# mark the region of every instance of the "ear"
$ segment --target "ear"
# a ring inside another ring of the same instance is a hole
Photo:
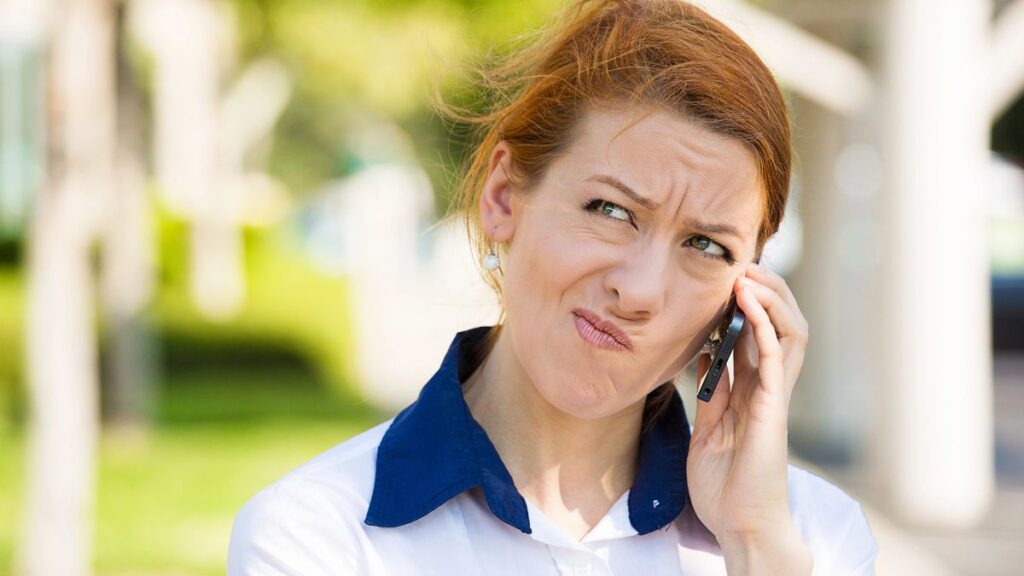
[[[501,141],[495,146],[490,159],[488,173],[481,192],[480,203],[480,209],[481,221],[486,231],[491,235],[490,239],[496,242],[505,242],[511,239],[514,234],[515,226],[515,216],[513,212],[513,191],[510,176],[512,172],[512,164],[511,149],[506,141]]]

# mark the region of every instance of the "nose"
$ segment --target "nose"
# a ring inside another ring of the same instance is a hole
[[[605,289],[615,294],[619,313],[622,317],[632,319],[644,319],[653,317],[659,313],[664,305],[665,297],[668,287],[669,258],[668,249],[656,248],[647,245],[637,247],[605,276]]]

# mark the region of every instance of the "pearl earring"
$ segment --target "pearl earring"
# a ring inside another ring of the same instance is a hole
[[[498,269],[500,265],[500,260],[495,249],[496,243],[492,240],[490,249],[483,259],[483,265],[488,270],[493,270]],[[492,239],[495,231],[492,228]]]
[[[498,269],[500,265],[500,261],[494,247],[493,242],[490,251],[486,255],[483,260],[483,264],[485,268],[489,270],[493,270]]]

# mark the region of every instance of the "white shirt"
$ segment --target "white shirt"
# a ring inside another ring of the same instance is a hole
[[[725,563],[715,538],[694,515],[685,486],[685,457],[691,432],[679,397],[642,444],[636,482],[581,541],[576,541],[518,493],[492,445],[465,406],[459,385],[469,371],[459,341],[478,342],[488,327],[480,327],[458,333],[436,375],[426,385],[417,400],[398,415],[330,449],[258,493],[242,509],[235,520],[228,557],[229,576],[311,575],[563,575],[725,575]],[[794,465],[788,467],[789,504],[797,529],[815,558],[814,575],[873,575],[878,547],[859,504],[831,483]]]

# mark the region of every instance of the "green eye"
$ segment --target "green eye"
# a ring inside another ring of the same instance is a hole
[[[727,259],[728,252],[725,248],[704,236],[695,236],[688,240],[689,245],[697,249],[703,256],[721,259]],[[707,250],[710,246],[711,250]]]
[[[734,261],[729,250],[706,236],[699,235],[690,238],[684,243],[697,250],[702,257],[723,261],[731,265]],[[596,213],[608,218],[625,222],[635,227],[633,216],[631,211],[617,204],[597,198],[588,201],[584,206],[585,211]]]
[[[586,204],[585,209],[598,212],[604,216],[632,224],[632,214],[629,210],[611,202],[599,199],[593,199]]]

